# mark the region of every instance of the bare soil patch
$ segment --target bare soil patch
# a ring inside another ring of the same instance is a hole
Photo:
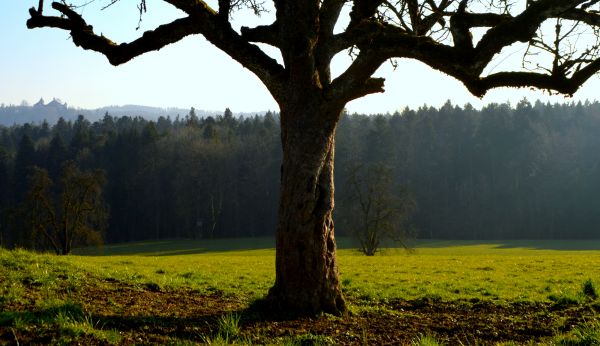
[[[202,343],[217,332],[219,318],[225,314],[236,313],[240,315],[241,337],[255,344],[277,344],[283,340],[308,334],[326,336],[336,345],[359,345],[366,344],[389,345],[401,345],[408,344],[420,335],[434,335],[439,340],[451,344],[493,344],[504,341],[544,341],[558,332],[565,332],[595,316],[594,305],[561,305],[525,303],[512,303],[502,304],[478,301],[444,302],[424,299],[413,301],[394,301],[369,305],[363,302],[350,300],[352,313],[342,317],[325,315],[313,318],[282,319],[270,317],[268,312],[249,309],[246,301],[217,292],[209,294],[186,290],[164,291],[157,287],[149,286],[139,287],[116,281],[94,285],[87,285],[76,290],[60,292],[57,297],[77,304],[91,317],[97,327],[106,330],[115,330],[120,336],[119,344],[166,344],[173,340],[185,340]],[[36,325],[26,328],[0,327],[0,344],[48,344],[60,337],[61,330]],[[43,314],[38,305],[41,293],[31,286],[25,295],[29,298],[3,306],[4,312]],[[72,338],[74,344],[105,344],[106,340],[98,340],[88,334]]]

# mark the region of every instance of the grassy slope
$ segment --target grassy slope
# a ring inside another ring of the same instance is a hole
[[[96,309],[95,315],[103,315],[103,308],[95,308],[93,296],[88,302],[71,301],[73,296],[85,296],[85,292],[97,289],[109,292],[118,283],[142,288],[132,294],[144,294],[156,290],[160,292],[192,292],[209,295],[216,294],[243,305],[266,293],[274,278],[274,252],[271,239],[252,239],[201,241],[172,241],[124,244],[95,249],[80,249],[76,255],[61,257],[0,249],[0,329],[11,325],[10,333],[27,333],[29,326],[48,325],[49,340],[60,342],[67,335],[66,343],[74,339],[81,341],[81,335],[108,342],[119,342],[119,336],[110,330],[103,332],[83,310]],[[398,249],[387,249],[375,257],[366,257],[351,249],[344,248],[349,242],[343,239],[339,257],[344,289],[354,309],[359,312],[386,301],[424,299],[448,301],[488,301],[500,305],[518,302],[551,302],[586,303],[591,299],[583,293],[583,283],[590,279],[593,286],[600,285],[600,241],[572,242],[420,242],[411,253]],[[116,307],[105,314],[127,314],[130,307],[118,302],[119,292],[106,301]],[[56,332],[56,322],[61,332]]]

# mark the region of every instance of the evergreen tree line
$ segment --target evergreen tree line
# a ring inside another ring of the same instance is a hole
[[[492,104],[479,111],[470,106],[458,107],[448,103],[439,109],[428,107],[381,115],[345,114],[337,132],[336,171],[336,230],[338,235],[348,234],[350,216],[348,183],[351,172],[359,165],[386,165],[400,191],[409,191],[416,206],[410,221],[419,238],[486,239],[519,238],[599,238],[600,231],[600,103],[548,104],[523,100],[513,107],[507,104]],[[34,166],[46,169],[51,180],[58,177],[63,162],[73,161],[83,170],[102,169],[105,173],[104,195],[110,214],[104,240],[111,242],[172,238],[202,238],[273,235],[276,223],[281,155],[278,116],[271,113],[255,117],[237,118],[227,109],[222,116],[198,118],[193,108],[187,116],[149,121],[139,117],[113,117],[108,114],[101,120],[91,123],[81,116],[75,121],[60,119],[53,127],[45,123],[0,127],[0,235],[5,246],[24,245],[24,230],[14,226],[14,211],[28,190],[28,179]]]
[[[408,110],[389,116],[353,116],[343,121],[338,132],[338,161],[342,162],[388,162],[397,181],[407,185],[418,205],[413,220],[420,238],[477,239],[516,239],[599,238],[600,232],[600,103],[555,104],[531,103],[523,99],[514,108],[507,104],[492,104],[479,111],[468,105],[462,108],[447,103],[439,109],[424,107],[417,110]]]
[[[99,121],[91,123],[82,116],[72,122],[61,119],[52,127],[44,123],[0,128],[0,230],[5,246],[27,246],[27,232],[15,220],[15,210],[27,196],[29,177],[36,167],[45,168],[53,181],[58,180],[64,162],[73,160],[82,171],[102,169],[105,176],[104,197],[110,214],[104,237],[106,242],[123,242],[144,239],[232,237],[272,234],[275,226],[280,161],[279,132],[276,116],[270,113],[250,118],[236,119],[229,110],[219,117],[198,118],[193,108],[186,117],[173,119],[162,117],[155,121],[149,121],[139,117],[125,117],[115,118],[107,114]]]

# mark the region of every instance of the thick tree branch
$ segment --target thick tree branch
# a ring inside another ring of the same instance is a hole
[[[445,22],[443,18],[447,9],[454,1],[452,0],[442,0],[438,5],[432,0],[426,0],[427,4],[431,7],[432,14],[423,19],[423,24],[428,32],[436,23],[440,23],[440,25],[444,25]]]
[[[206,14],[214,16],[218,16],[218,12],[209,6],[205,1],[201,0],[162,0],[181,10],[187,14],[190,15],[194,14],[198,15],[202,14]]]
[[[342,51],[356,46],[368,44],[378,35],[383,31],[384,24],[373,21],[363,20],[361,23],[349,28],[343,32],[334,36],[330,49],[332,56]],[[408,33],[400,28],[396,27],[393,30]]]
[[[453,75],[464,77],[472,75],[464,66],[464,62],[468,60],[466,54],[461,50],[441,44],[426,36],[416,36],[397,27],[373,22],[369,23],[363,22],[352,31],[338,36],[339,42],[354,42],[360,50],[360,53],[348,69],[341,75],[333,81],[327,93],[332,97],[340,97],[347,101],[370,93],[383,91],[383,79],[370,79],[374,72],[387,60],[394,57],[403,58],[413,58],[424,62],[437,69]]]
[[[363,20],[373,17],[377,12],[377,8],[383,4],[385,0],[355,0],[350,15],[350,22],[348,28],[352,27],[359,24]]]
[[[546,74],[533,72],[501,72],[482,77],[469,66],[461,64],[466,58],[458,52],[454,48],[440,45],[434,45],[423,42],[417,45],[422,48],[388,53],[392,55],[401,55],[421,61],[438,70],[452,76],[462,82],[472,94],[478,97],[483,97],[488,90],[499,87],[533,87],[541,89],[552,90],[569,95],[573,95],[581,85],[600,70],[600,58],[568,77],[561,73]]]
[[[162,25],[154,30],[145,32],[141,37],[129,43],[118,44],[101,35],[99,36],[94,33],[92,26],[87,24],[82,17],[67,6],[61,3],[53,2],[52,7],[66,16],[66,18],[36,15],[30,10],[31,17],[27,22],[28,28],[54,27],[70,31],[74,44],[83,48],[96,51],[106,56],[111,64],[116,65],[122,64],[144,53],[160,49],[168,44],[176,42],[189,35],[199,33],[193,18],[189,17],[178,19],[168,24]]]
[[[319,80],[321,84],[329,84],[331,81],[331,73],[330,64],[334,54],[333,55],[330,48],[332,45],[334,34],[334,29],[346,0],[324,0],[321,6],[319,16],[319,28],[317,45],[315,51],[315,60],[316,66],[319,76]]]
[[[553,18],[573,9],[587,0],[540,0],[533,2],[520,14],[511,19],[493,27],[483,36],[475,48],[475,55],[473,61],[473,68],[480,73],[494,56],[500,52],[503,48],[511,45],[517,42],[528,42],[535,34],[542,22],[549,18]]]
[[[576,86],[573,92],[580,86],[590,78],[596,74],[600,71],[600,58],[597,59],[573,74],[569,79],[574,86]]]
[[[417,0],[406,0],[405,2],[407,6],[408,13],[413,32],[417,35],[421,35],[422,34],[420,29],[421,23],[421,19],[420,6]]]
[[[386,58],[379,56],[372,55],[365,50],[360,52],[358,56],[347,70],[333,81],[325,91],[326,98],[341,100],[345,102],[373,93],[384,92],[384,79],[371,77]]]
[[[219,9],[218,14],[222,21],[228,21],[231,9],[231,0],[219,0],[218,3]]]
[[[462,1],[456,13],[453,14],[450,18],[450,31],[452,35],[455,47],[462,49],[473,49],[473,42],[470,30],[473,28],[482,27],[493,27],[502,24],[514,18],[508,14],[480,13],[470,13],[466,12],[466,1]]]
[[[461,24],[469,28],[484,27],[492,27],[506,22],[513,19],[512,15],[506,14],[484,13],[479,13],[457,12],[452,17]]]
[[[356,45],[360,50],[359,55],[350,68],[333,82],[328,92],[332,95],[348,99],[383,90],[376,87],[365,87],[372,73],[386,60],[394,57],[416,59],[463,82],[474,95],[481,97],[491,88],[502,87],[522,87],[529,86],[556,91],[567,94],[573,94],[579,86],[599,70],[600,61],[590,63],[573,74],[569,79],[561,69],[549,74],[529,72],[504,72],[480,77],[483,70],[501,49],[516,42],[526,42],[532,39],[544,20],[558,17],[581,21],[593,26],[598,26],[598,15],[575,8],[586,0],[540,0],[532,3],[525,11],[514,17],[507,14],[481,13],[470,13],[466,11],[467,1],[463,0],[456,13],[451,16],[451,29],[454,39],[454,47],[439,43],[428,37],[419,36],[395,26],[368,21],[364,21],[336,37],[335,49],[341,49]],[[474,48],[469,30],[476,27],[492,27]],[[408,4],[413,16],[417,16],[418,8],[414,2]]]
[[[319,18],[321,34],[333,35],[333,31],[335,26],[338,21],[341,11],[346,1],[347,0],[324,0],[321,6]]]
[[[591,26],[596,26],[596,27],[600,26],[600,14],[596,13],[591,13],[587,11],[580,9],[574,9],[561,14],[560,13],[560,18],[571,20],[578,21],[585,23]]]
[[[53,8],[62,13],[65,17],[52,17],[40,15],[34,8],[30,10],[31,17],[27,22],[28,28],[52,27],[70,31],[74,43],[82,48],[96,51],[106,56],[111,64],[119,65],[147,52],[158,50],[169,44],[176,42],[187,36],[195,34],[202,34],[210,42],[228,54],[234,59],[253,72],[261,79],[276,98],[281,97],[281,87],[284,70],[278,63],[263,52],[256,46],[249,43],[233,30],[228,22],[224,22],[215,12],[202,1],[164,0],[189,14],[188,17],[177,19],[170,23],[162,25],[153,30],[145,32],[141,37],[129,43],[117,44],[102,35],[95,34],[92,26],[87,24],[81,16],[66,5],[56,2],[52,3]]]
[[[466,21],[467,16],[466,11],[467,0],[462,0],[460,4],[456,13],[450,17],[450,31],[452,35],[455,47],[465,50],[473,50],[473,42],[472,35],[470,31],[471,27]]]
[[[275,47],[279,47],[280,43],[278,38],[279,34],[279,29],[277,23],[274,23],[270,25],[258,26],[253,28],[245,27],[241,27],[241,34],[243,38],[250,42],[256,42],[268,44]]]
[[[571,95],[577,90],[579,86],[573,83],[567,78],[532,72],[500,72],[485,77],[478,80],[468,81],[464,82],[465,86],[476,96],[480,97],[484,96],[487,91],[493,88],[502,87],[535,87],[541,89],[554,90],[564,94]]]
[[[75,45],[105,54],[112,64],[118,65],[146,52],[160,49],[189,35],[202,34],[210,42],[257,75],[278,101],[292,93],[284,87],[302,81],[324,90],[325,98],[345,102],[371,93],[383,91],[383,79],[371,76],[389,58],[409,58],[419,60],[463,82],[474,95],[481,96],[491,88],[502,86],[532,86],[571,94],[586,80],[599,70],[599,62],[587,56],[578,60],[567,57],[561,66],[570,68],[575,64],[581,64],[569,78],[565,69],[549,69],[548,74],[529,72],[504,72],[481,77],[482,71],[502,49],[517,42],[531,42],[543,22],[550,18],[563,18],[596,27],[600,26],[600,15],[588,9],[597,0],[533,0],[520,14],[472,13],[467,10],[468,0],[406,1],[396,14],[411,19],[406,29],[387,23],[377,15],[378,9],[385,1],[354,0],[350,16],[351,20],[346,32],[334,36],[333,31],[346,0],[331,0],[296,2],[275,0],[277,21],[270,25],[241,29],[241,35],[234,31],[224,13],[228,13],[231,1],[220,0],[218,13],[201,0],[163,0],[189,15],[145,33],[138,39],[129,43],[117,44],[101,35],[97,35],[81,16],[62,3],[54,2],[52,7],[62,13],[62,17],[42,16],[40,9],[31,8],[27,27],[53,27],[70,31]],[[334,54],[355,46],[360,52],[347,71],[331,82],[329,65]],[[449,31],[453,38],[454,46],[437,42],[426,35],[436,23],[444,23],[444,17],[450,19]],[[285,69],[250,42],[266,43],[279,48],[284,58]],[[490,27],[475,46],[471,35],[471,28]],[[447,10],[456,2],[458,6],[453,14]]]
[[[295,85],[302,85],[315,91],[321,88],[321,82],[318,73],[315,73],[316,66],[315,53],[319,38],[319,26],[320,0],[287,1],[279,0],[274,0],[276,11],[276,20],[279,30],[279,47],[281,52],[288,78],[288,87]],[[293,99],[297,97],[297,90],[288,89],[284,94],[287,99]]]
[[[219,28],[217,23],[211,21],[202,26],[202,33],[207,40],[244,66],[258,76],[269,90],[275,99],[279,101],[284,96],[283,85],[287,76],[285,69],[274,59],[265,54],[258,46],[251,44],[230,27],[223,28]]]

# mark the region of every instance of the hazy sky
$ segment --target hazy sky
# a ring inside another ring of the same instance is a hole
[[[68,33],[57,29],[27,29],[25,23],[29,15],[27,9],[37,4],[39,0],[0,0],[0,37],[1,41],[0,68],[0,103],[19,104],[23,100],[33,103],[41,97],[48,101],[56,97],[75,107],[92,108],[108,105],[134,104],[161,107],[193,107],[206,110],[221,110],[228,107],[235,111],[277,110],[277,105],[264,87],[255,76],[199,36],[193,36],[155,52],[144,55],[118,67],[111,66],[103,55],[75,47],[70,40]],[[386,77],[386,93],[368,96],[347,105],[349,112],[379,113],[396,111],[407,106],[414,108],[425,104],[439,106],[449,100],[458,105],[470,103],[477,107],[487,103],[509,101],[514,104],[524,97],[532,101],[538,99],[560,102],[566,101],[563,96],[551,96],[541,91],[502,89],[491,91],[481,100],[470,95],[459,82],[422,64],[402,59],[395,72],[390,64],[384,65],[376,75]],[[148,9],[139,31],[135,30],[137,24],[136,5],[139,1],[125,0],[103,11],[98,10],[109,0],[97,0],[84,9],[84,16],[96,31],[118,42],[133,40],[144,31],[182,15],[160,0],[147,0]],[[600,79],[594,76],[571,100],[596,100],[600,88]],[[523,47],[510,47],[505,57],[499,57],[493,67],[518,63]],[[335,59],[333,71],[339,73],[349,61],[343,53]],[[47,1],[45,14],[55,13]],[[258,20],[242,13],[242,19]],[[270,20],[268,15],[262,18],[266,23]]]

